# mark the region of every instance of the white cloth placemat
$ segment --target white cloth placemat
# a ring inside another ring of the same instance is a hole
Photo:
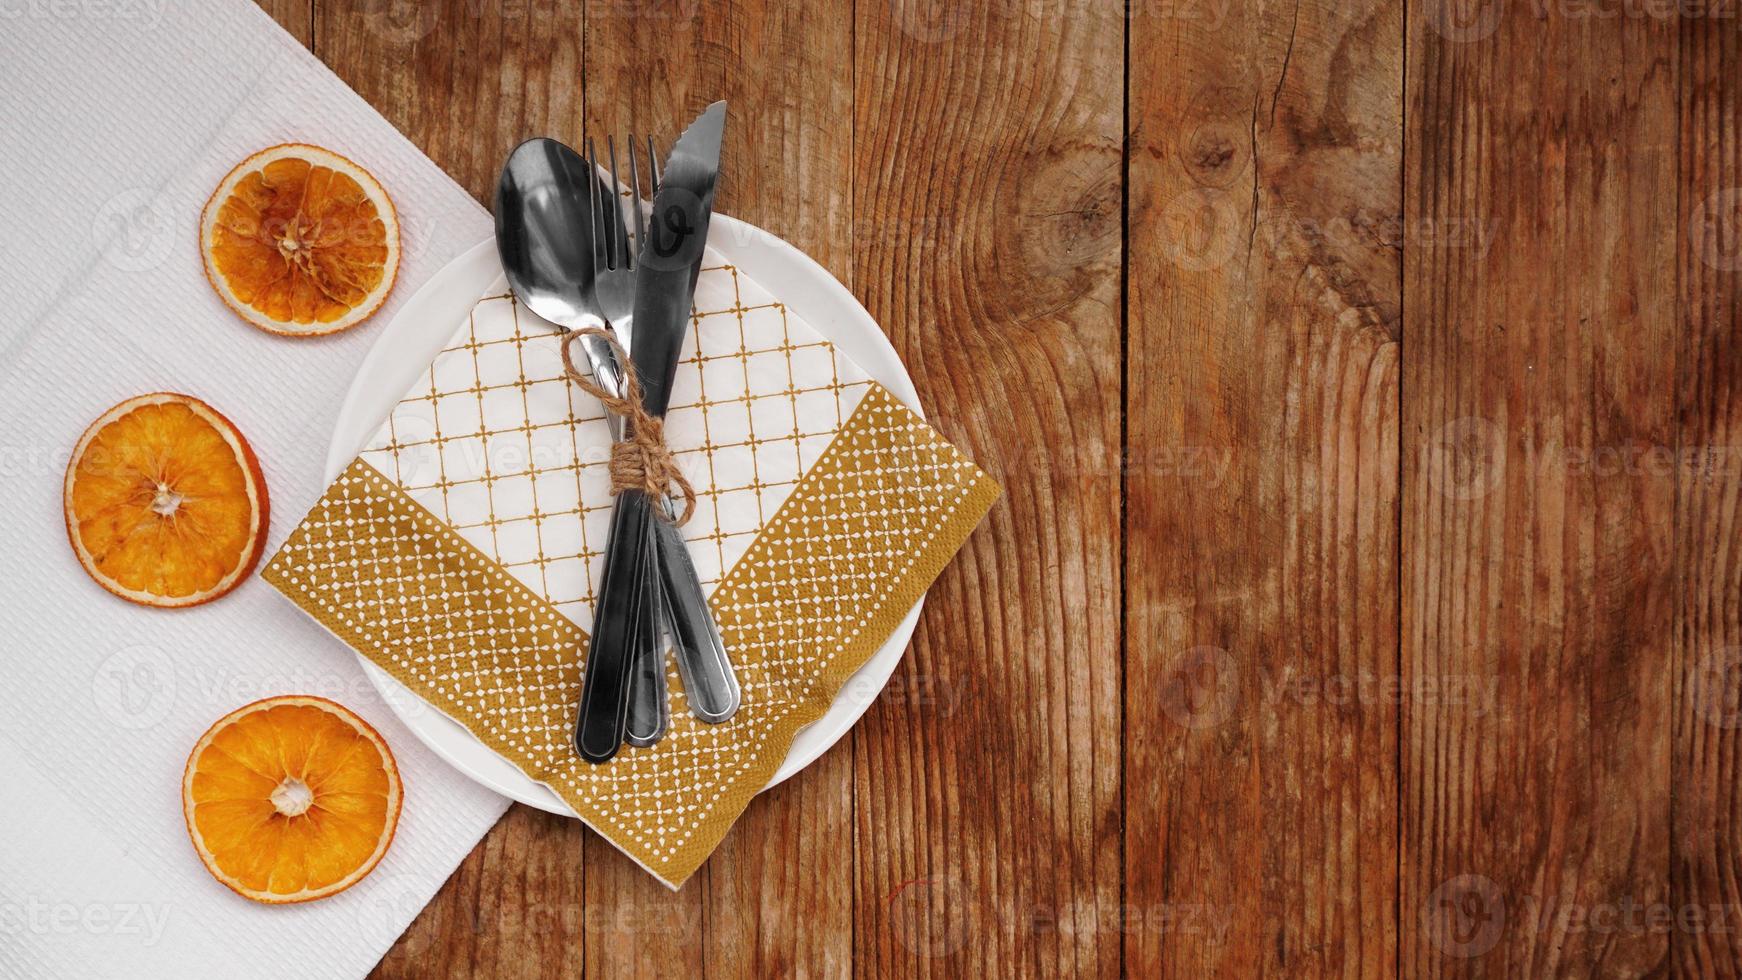
[[[0,513],[5,630],[0,645],[0,829],[0,977],[356,977],[374,965],[507,805],[439,761],[397,722],[347,649],[256,578],[211,605],[183,611],[147,610],[107,595],[81,571],[66,542],[60,498],[66,455],[85,426],[113,403],[143,392],[174,389],[205,399],[237,423],[260,456],[271,496],[270,554],[324,489],[322,463],[343,391],[380,327],[435,270],[490,233],[487,212],[254,5],[236,0],[130,4],[23,4],[0,16],[0,300],[0,473],[7,496]],[[293,691],[333,697],[362,714],[388,738],[405,776],[406,798],[397,838],[383,863],[359,886],[326,900],[286,909],[256,905],[231,893],[207,874],[187,839],[179,798],[184,759],[203,729],[235,706]],[[229,168],[255,150],[283,141],[314,141],[372,169],[396,201],[405,248],[397,288],[375,320],[341,336],[311,341],[273,337],[247,326],[221,304],[201,274],[196,223],[206,197]]]

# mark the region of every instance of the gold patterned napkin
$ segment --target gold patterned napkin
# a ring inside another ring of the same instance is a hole
[[[331,486],[264,569],[262,576],[323,625],[563,799],[582,819],[672,888],[697,869],[781,764],[798,730],[823,715],[848,677],[879,648],[997,498],[997,484],[757,283],[712,255],[700,279],[666,428],[669,443],[700,497],[697,515],[683,528],[744,689],[741,708],[727,724],[702,725],[689,714],[675,665],[667,663],[673,720],[666,738],[651,748],[625,748],[607,765],[588,765],[571,748],[584,651],[611,504],[606,471],[610,439],[601,406],[564,379],[556,336],[507,294],[483,298],[362,452]]]

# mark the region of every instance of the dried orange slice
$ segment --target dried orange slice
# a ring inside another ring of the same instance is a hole
[[[73,450],[65,478],[63,500],[68,537],[82,566],[105,589],[132,602],[161,607],[184,607],[211,601],[236,587],[252,570],[264,548],[269,506],[265,482],[256,458],[236,427],[209,405],[184,394],[156,393],[135,397],[113,407],[89,426]]]
[[[208,870],[222,883],[248,899],[271,904],[305,902],[337,894],[368,875],[384,856],[394,836],[402,800],[402,785],[394,757],[382,737],[355,713],[332,701],[315,696],[281,696],[251,703],[218,720],[195,744],[184,771],[183,809],[192,843]]]
[[[274,333],[302,336],[332,333],[361,323],[381,306],[395,282],[400,252],[396,211],[384,189],[366,169],[329,150],[306,144],[281,144],[256,153],[234,168],[211,195],[201,218],[201,246],[207,277],[224,302],[251,324]]]

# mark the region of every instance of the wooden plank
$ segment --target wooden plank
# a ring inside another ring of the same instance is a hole
[[[717,207],[790,241],[849,282],[851,107],[851,1],[823,0],[798,6],[734,1],[717,3],[602,4],[589,6],[584,57],[587,74],[585,126],[604,152],[604,134],[654,133],[664,149],[705,104],[722,97],[731,103]],[[852,905],[850,752],[844,745],[809,770],[752,804],[718,851],[678,896],[645,887],[647,876],[599,840],[589,842],[589,900],[608,904],[629,893],[645,904],[653,921],[690,921],[697,927],[678,942],[662,936],[625,957],[629,944],[589,943],[588,971],[614,977],[629,967],[666,976],[840,976],[849,968]]]
[[[1020,5],[893,1],[856,4],[853,200],[855,291],[895,342],[940,429],[1004,483],[1004,498],[933,588],[915,641],[887,691],[855,730],[855,967],[866,975],[1115,975],[1119,970],[1120,706],[1120,314],[1119,307],[1123,3],[1093,0],[1038,17]]]
[[[277,22],[294,36],[305,46],[312,47],[314,0],[255,0],[260,7],[274,17]]]
[[[1742,556],[1742,526],[1735,508],[1742,477],[1742,337],[1738,336],[1742,233],[1742,167],[1737,154],[1742,35],[1732,6],[1727,17],[1690,18],[1680,29],[1680,229],[1678,258],[1680,350],[1676,384],[1678,515],[1674,557],[1677,591],[1673,630],[1676,657],[1673,738],[1672,973],[1682,976],[1735,976],[1742,973],[1742,796],[1742,622],[1737,599]]]
[[[1456,4],[1422,0],[1410,12],[1406,227],[1482,226],[1492,240],[1475,249],[1432,239],[1406,251],[1404,405],[1404,664],[1411,682],[1466,677],[1491,686],[1493,697],[1406,705],[1403,721],[1401,972],[1634,976],[1661,968],[1669,938],[1626,910],[1661,908],[1669,899],[1673,470],[1653,465],[1653,453],[1674,445],[1675,259],[1676,128],[1674,22],[1650,15],[1592,17],[1574,5]]]
[[[489,207],[502,163],[515,145],[533,134],[576,140],[580,135],[582,6],[578,4],[481,3],[465,0],[419,3],[385,2],[378,0],[320,0],[316,11],[315,51],[331,68],[484,205]]]
[[[1381,1],[1302,0],[1294,5],[1170,7],[1132,16],[1128,401],[1133,462],[1127,477],[1126,905],[1142,919],[1127,934],[1126,969],[1138,976],[1390,975],[1394,969],[1397,664],[1399,295],[1402,10]]]

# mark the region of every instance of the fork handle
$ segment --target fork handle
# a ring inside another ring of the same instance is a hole
[[[643,572],[647,584],[643,594],[650,596],[650,606],[641,623],[646,634],[634,650],[629,683],[629,702],[625,740],[630,746],[647,747],[656,744],[668,730],[670,716],[665,671],[665,636],[669,632],[675,636],[669,602],[659,575],[651,569]],[[659,543],[651,538],[647,545],[649,559]],[[649,535],[655,534],[653,528],[660,523],[657,519],[650,522]]]

